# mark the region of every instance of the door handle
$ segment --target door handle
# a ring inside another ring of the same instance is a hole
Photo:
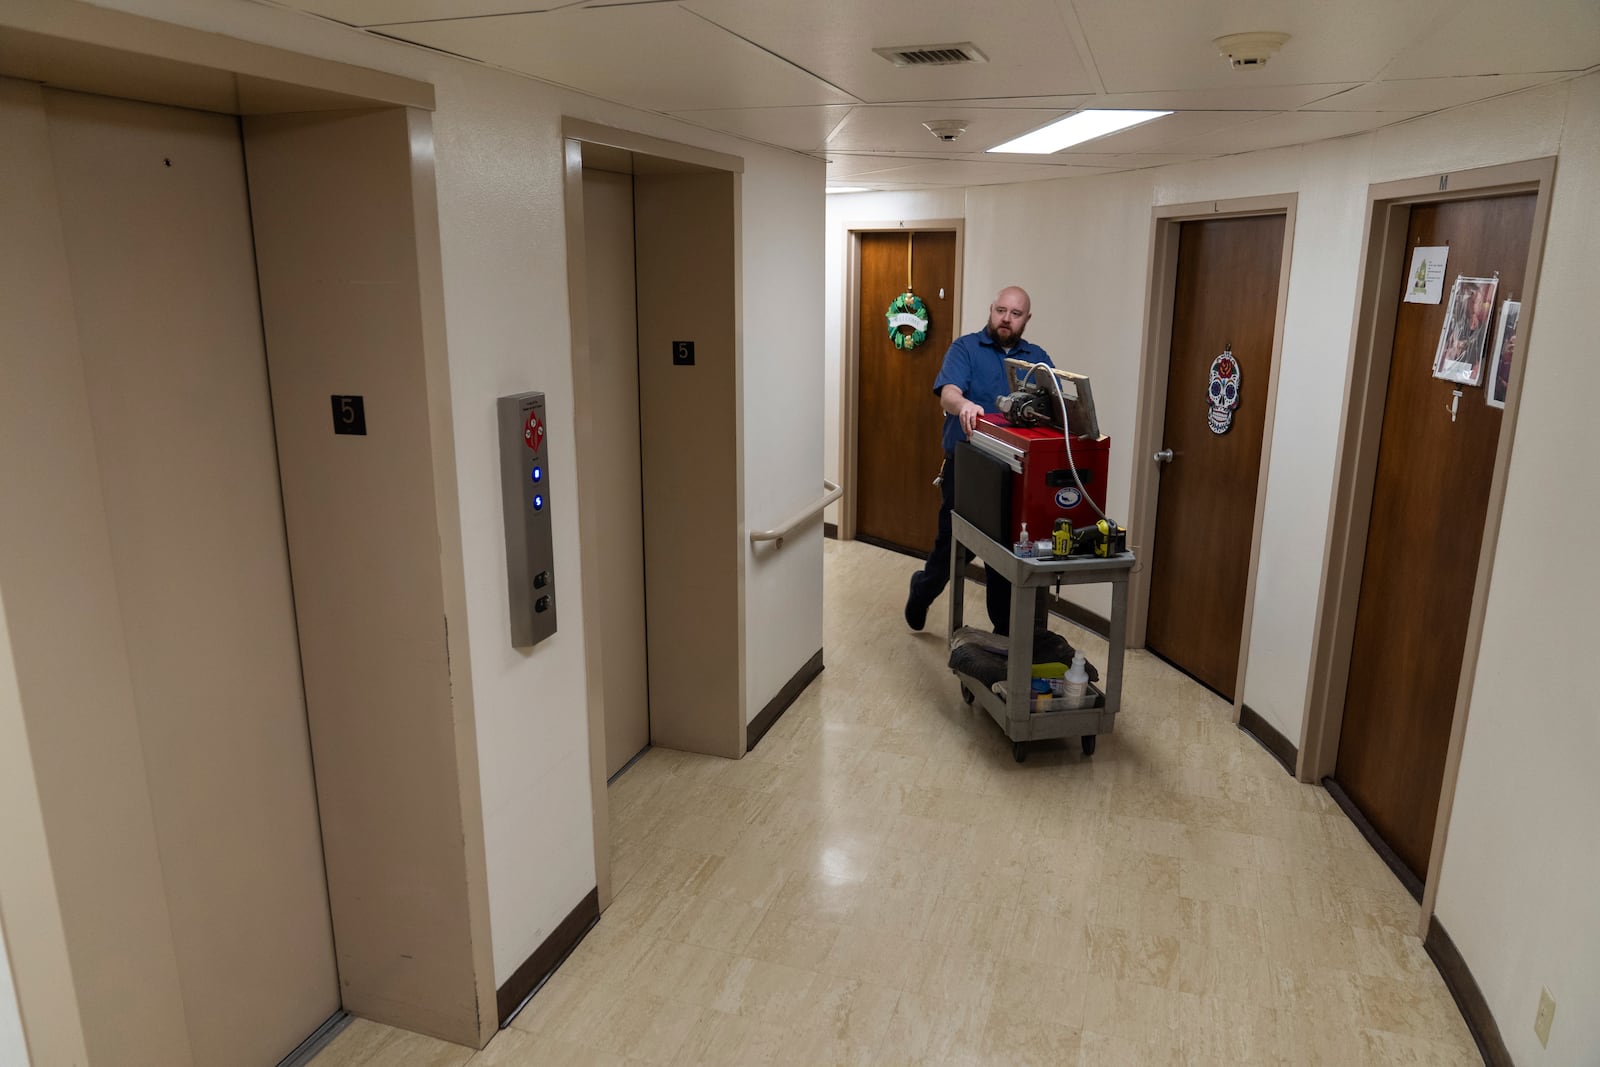
[[[1168,447],[1154,453],[1153,458],[1156,463],[1170,463],[1174,457],[1173,451]]]

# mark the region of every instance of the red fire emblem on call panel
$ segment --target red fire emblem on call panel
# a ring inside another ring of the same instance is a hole
[[[534,412],[530,412],[526,421],[524,434],[525,442],[530,449],[537,452],[541,449],[545,434],[544,427]]]

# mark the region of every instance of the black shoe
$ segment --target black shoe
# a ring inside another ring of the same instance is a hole
[[[907,601],[904,608],[904,618],[911,630],[916,631],[921,631],[926,623],[927,605],[919,603],[915,594],[915,573],[911,580]]]

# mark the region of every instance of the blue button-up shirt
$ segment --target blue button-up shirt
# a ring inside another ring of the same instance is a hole
[[[998,413],[997,398],[1010,392],[1004,359],[1011,358],[1053,366],[1049,356],[1040,346],[1022,339],[1007,353],[983,330],[958,337],[947,352],[932,390],[937,396],[946,384],[953,384],[970,400],[981,405],[986,413]],[[965,439],[958,417],[946,413],[942,440],[944,452],[952,452],[958,442]]]

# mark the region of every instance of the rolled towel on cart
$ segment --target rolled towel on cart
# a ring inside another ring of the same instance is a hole
[[[952,640],[948,666],[952,669],[969,675],[989,685],[1005,679],[1007,671],[1006,659],[1009,648],[1008,638],[973,627],[963,627],[957,630]],[[1075,651],[1065,637],[1052,631],[1034,630],[1032,663],[1070,663]],[[1098,682],[1100,675],[1096,666],[1086,660],[1085,665],[1090,681]]]

